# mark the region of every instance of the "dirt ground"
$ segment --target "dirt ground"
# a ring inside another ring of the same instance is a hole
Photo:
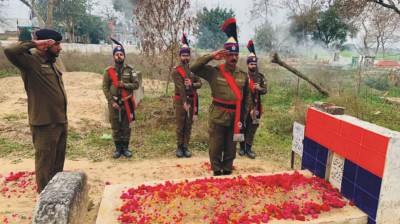
[[[208,176],[212,176],[209,167],[207,153],[202,153],[188,159],[181,159],[173,158],[148,160],[132,159],[111,160],[99,162],[93,162],[85,160],[66,160],[65,171],[81,171],[86,173],[88,177],[88,183],[90,187],[89,194],[88,212],[83,223],[95,223],[97,213],[101,200],[103,189],[106,184],[128,184],[158,180],[169,180]],[[34,159],[29,159],[12,158],[0,158],[0,223],[30,223],[33,213],[37,196],[33,187],[34,175],[19,181],[17,186],[4,185],[4,180],[11,172],[28,171],[34,171]],[[85,72],[64,73],[64,80],[69,103],[68,112],[70,129],[83,129],[85,119],[97,122],[102,125],[106,125],[104,113],[105,109],[104,96],[101,90],[102,77],[96,74]],[[31,143],[31,137],[26,115],[27,107],[26,95],[24,91],[23,84],[20,77],[0,78],[0,139],[11,139]],[[268,173],[289,170],[288,164],[266,162],[261,159],[252,160],[241,157],[236,159],[234,163],[235,167],[234,174],[257,173]],[[143,86],[146,88],[146,81]]]

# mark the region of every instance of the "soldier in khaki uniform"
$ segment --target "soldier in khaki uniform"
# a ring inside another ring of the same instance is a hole
[[[55,31],[46,29],[35,31],[33,41],[25,41],[5,48],[4,52],[8,59],[21,71],[21,75],[27,95],[29,123],[31,130],[33,143],[35,150],[35,164],[36,180],[38,187],[38,192],[41,192],[56,173],[63,171],[66,150],[67,134],[67,99],[63,81],[62,74],[55,64],[56,59],[62,49],[60,43],[62,39],[61,34]],[[37,48],[34,54],[29,50],[33,48]]]
[[[175,110],[177,129],[176,128],[177,144],[178,146],[176,151],[176,155],[179,159],[184,156],[187,157],[191,157],[191,154],[188,148],[191,134],[191,130],[194,119],[198,112],[198,100],[197,89],[201,88],[201,82],[199,77],[193,74],[189,71],[190,49],[185,35],[183,33],[182,42],[183,44],[179,52],[180,62],[178,66],[176,66],[172,73],[172,77],[174,82],[175,87],[174,102],[173,102]]]
[[[250,52],[250,54],[247,59],[248,71],[248,76],[252,99],[250,108],[254,108],[253,109],[254,114],[246,114],[245,137],[245,142],[240,142],[240,146],[239,155],[244,156],[245,155],[252,159],[256,159],[256,156],[252,150],[254,136],[259,126],[260,119],[263,112],[263,108],[261,102],[261,95],[265,95],[267,92],[267,82],[264,75],[258,72],[258,59],[255,53],[254,45],[252,40],[250,40],[247,46]]]
[[[102,88],[105,96],[108,102],[109,114],[109,120],[111,124],[113,138],[115,145],[115,151],[112,158],[116,159],[123,155],[127,157],[132,157],[132,153],[129,149],[129,145],[131,133],[131,126],[135,120],[135,107],[136,107],[133,95],[133,90],[139,89],[139,84],[137,76],[132,67],[124,63],[125,55],[125,51],[122,45],[116,40],[111,38],[112,41],[118,45],[113,50],[113,57],[116,64],[107,68],[104,74]]]
[[[237,42],[236,27],[236,20],[232,18],[226,21],[222,28],[229,38],[223,49],[214,52],[199,58],[192,64],[190,68],[192,72],[209,82],[212,93],[213,101],[210,107],[209,124],[209,154],[211,166],[215,176],[224,175],[228,175],[232,173],[233,160],[236,158],[236,141],[244,141],[243,124],[244,126],[244,116],[249,109],[251,99],[249,86],[246,72],[236,66],[239,56],[239,46]],[[218,66],[211,66],[206,64],[214,59],[217,60],[225,59],[225,63]]]

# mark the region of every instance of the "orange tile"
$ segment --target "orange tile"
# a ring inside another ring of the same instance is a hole
[[[326,119],[325,120],[325,121],[327,124],[328,129],[332,131],[332,132],[339,133],[340,131],[341,120],[337,119],[336,117],[327,115]]]
[[[307,113],[306,122],[306,126],[309,123],[320,125],[322,124],[322,112],[319,111],[313,108],[309,107]]]
[[[383,175],[384,168],[385,164],[385,156],[378,152],[377,152],[370,148],[363,146],[362,145],[359,157],[359,165],[363,168],[380,177],[384,176]]]
[[[366,147],[370,148],[375,151],[382,154],[382,155],[386,155],[387,150],[389,142],[389,138],[387,137],[365,129],[364,128],[363,133],[362,145]]]
[[[356,164],[358,164],[359,159],[359,155],[361,146],[359,143],[355,142],[350,139],[343,137],[342,142],[345,153],[345,158],[350,160],[351,161]]]
[[[308,123],[310,124],[306,124],[305,129],[305,136],[312,140],[316,142],[318,142],[319,133],[319,129],[317,125],[312,123]]]
[[[350,139],[360,144],[361,144],[361,142],[363,131],[364,129],[360,127],[344,121],[342,121],[340,127],[340,134],[345,137]]]
[[[334,133],[332,133],[331,138],[330,148],[329,149],[333,151],[343,157],[345,157],[346,154],[344,153],[346,152],[345,149],[344,144],[343,137],[338,134]]]
[[[328,149],[332,148],[331,147],[331,138],[332,132],[331,132],[327,130],[329,129],[320,127],[319,132],[318,139],[318,143]]]

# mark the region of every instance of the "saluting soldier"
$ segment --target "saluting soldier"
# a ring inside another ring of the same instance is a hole
[[[254,136],[259,126],[261,116],[263,112],[263,108],[261,102],[261,95],[265,95],[267,92],[267,82],[263,74],[259,73],[258,68],[258,59],[256,55],[255,50],[254,44],[251,39],[248,43],[247,47],[250,53],[247,59],[248,70],[248,74],[249,86],[250,86],[252,99],[250,108],[252,108],[253,113],[246,116],[245,135],[245,142],[240,142],[240,146],[239,155],[244,156],[245,155],[252,159],[257,158],[252,149],[253,142],[254,140]]]
[[[201,88],[201,82],[199,77],[191,73],[189,69],[190,55],[190,48],[185,34],[183,34],[181,41],[183,44],[179,51],[179,55],[180,61],[179,65],[175,67],[172,72],[172,76],[175,87],[175,91],[173,104],[175,109],[176,120],[177,130],[176,128],[177,146],[176,155],[178,158],[187,157],[191,157],[190,149],[188,149],[193,121],[197,115],[199,102],[198,100],[197,89]]]
[[[115,145],[115,151],[112,158],[116,159],[123,155],[127,157],[132,157],[132,151],[128,149],[131,135],[131,127],[136,119],[135,114],[136,105],[134,100],[133,91],[139,88],[139,84],[137,74],[131,66],[124,63],[125,59],[125,51],[123,47],[119,42],[112,38],[110,38],[116,45],[113,49],[113,57],[115,62],[114,66],[111,66],[106,69],[104,74],[102,88],[105,96],[108,102],[109,114],[109,120],[111,124],[113,138]]]
[[[239,57],[239,47],[237,39],[236,22],[236,18],[230,18],[223,24],[222,29],[229,38],[225,44],[223,49],[215,51],[198,59],[192,64],[190,68],[192,72],[209,82],[212,93],[213,101],[210,107],[209,124],[209,157],[214,176],[225,175],[230,175],[232,172],[233,161],[236,156],[236,141],[244,141],[244,116],[249,109],[251,99],[249,85],[246,72],[239,68],[237,64]],[[225,59],[225,63],[214,67],[206,64],[214,59],[217,60]]]
[[[29,123],[32,135],[33,144],[35,149],[35,164],[36,180],[38,187],[38,192],[41,192],[56,173],[63,171],[66,150],[67,134],[67,99],[61,72],[55,64],[57,57],[62,49],[61,45],[62,35],[54,30],[44,29],[34,32],[34,39],[31,41],[25,41],[5,48],[4,52],[8,59],[21,71],[21,75],[27,95]],[[34,54],[29,50],[36,48]]]

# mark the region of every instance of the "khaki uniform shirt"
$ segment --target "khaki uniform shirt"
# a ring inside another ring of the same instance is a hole
[[[262,73],[258,73],[259,77],[258,75],[258,81],[261,89],[259,90],[259,94],[261,95],[265,95],[267,92],[267,82],[264,75]],[[250,73],[249,71],[248,76],[250,78],[254,81],[254,73]],[[254,107],[253,102],[252,100],[251,102],[251,104],[250,108]],[[252,98],[256,97],[254,96],[252,92],[251,95],[252,93]]]
[[[121,80],[124,84],[124,88],[128,95],[129,95],[133,94],[133,90],[135,90],[139,88],[139,83],[138,78],[136,73],[130,65],[128,65],[124,64],[122,71],[122,76]],[[107,68],[104,73],[103,78],[102,88],[107,100],[109,105],[113,105],[111,104],[117,101],[112,97],[118,97],[118,93],[117,89],[114,85],[108,73],[108,68]],[[111,67],[117,72],[115,66]]]
[[[175,94],[177,93],[182,98],[178,99],[175,99],[174,102],[174,106],[182,106],[184,101],[186,98],[186,89],[184,84],[184,80],[183,78],[176,69],[177,68],[174,68],[171,75],[174,83],[175,89]],[[200,78],[192,73],[191,73],[190,77],[192,78],[193,85],[192,83],[193,88],[197,90],[197,89],[201,88],[202,84]],[[181,62],[178,66],[184,67],[182,63]]]
[[[40,52],[31,53],[30,49],[35,47],[35,43],[30,40],[9,46],[4,49],[5,54],[12,64],[19,68],[24,84],[27,95],[28,105],[29,125],[44,125],[58,123],[58,124],[67,123],[67,99],[62,78],[62,74],[54,62],[50,61],[47,55]]]
[[[209,82],[212,93],[212,97],[215,98],[226,101],[235,101],[236,99],[235,95],[220,71],[219,66],[205,65],[213,59],[210,54],[205,56],[198,58],[195,62],[191,64],[190,69],[191,71],[200,77],[203,78]],[[242,94],[243,98],[243,102],[245,106],[245,114],[247,114],[249,110],[250,106],[251,98],[250,90],[247,77],[247,73],[238,67],[237,66],[234,72],[230,72],[233,76]],[[221,109],[215,105],[211,105],[210,110],[210,120],[218,124],[225,126],[232,126],[234,123],[235,113],[229,112]],[[228,70],[227,66],[225,64],[225,69]]]

